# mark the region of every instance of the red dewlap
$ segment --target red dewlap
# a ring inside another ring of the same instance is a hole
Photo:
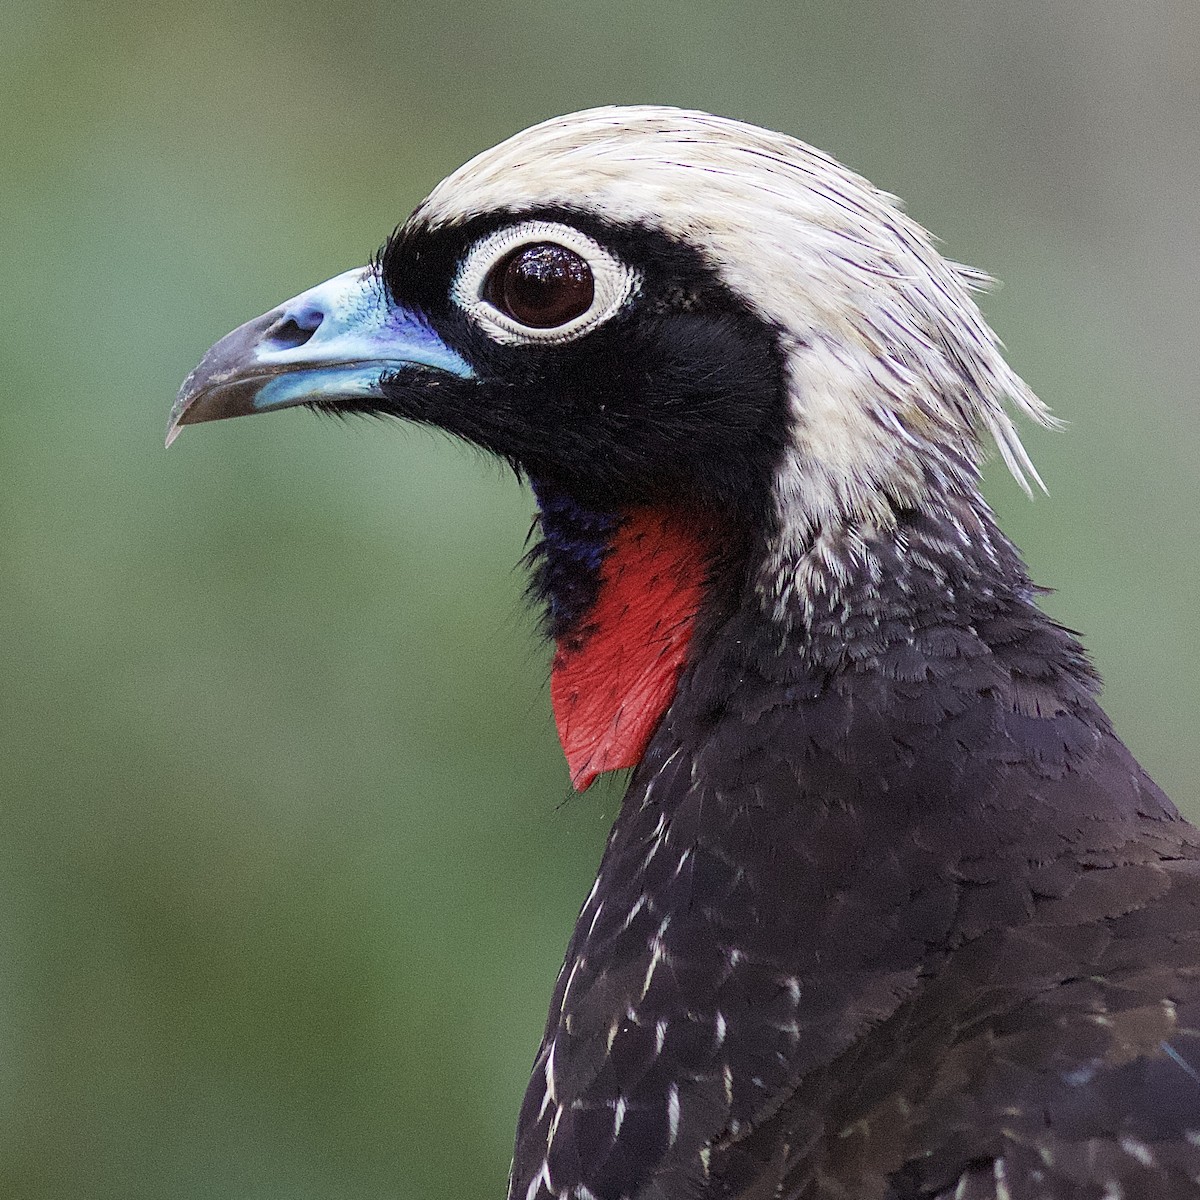
[[[661,510],[637,510],[624,520],[602,565],[599,595],[581,633],[560,639],[552,665],[551,694],[557,726],[575,790],[584,791],[601,772],[637,765],[674,695],[702,597],[709,557],[707,542],[694,524]]]

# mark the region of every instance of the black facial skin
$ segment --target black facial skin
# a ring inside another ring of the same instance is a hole
[[[789,427],[782,361],[775,331],[723,285],[697,251],[650,230],[612,228],[569,210],[544,210],[483,218],[433,231],[411,223],[391,238],[378,260],[382,278],[395,302],[422,312],[441,337],[470,362],[478,377],[472,381],[401,374],[385,382],[386,401],[365,401],[363,408],[437,425],[499,455],[543,487],[570,494],[578,503],[599,511],[619,511],[634,505],[677,504],[739,517],[739,524],[760,525],[767,517],[770,484]],[[557,345],[498,345],[448,298],[458,263],[477,240],[507,223],[541,218],[572,225],[593,237],[640,273],[643,284],[620,312],[577,339]]]

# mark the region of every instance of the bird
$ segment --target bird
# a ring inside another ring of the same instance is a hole
[[[537,508],[529,587],[551,647],[550,701],[574,787],[630,767],[629,783],[566,952],[517,1122],[508,1200],[1163,1200],[1200,1196],[1200,835],[1138,764],[1098,704],[1099,678],[1077,636],[1045,613],[1025,564],[980,493],[980,469],[993,444],[1026,492],[1042,484],[1015,424],[1055,420],[1007,361],[976,300],[988,277],[947,259],[895,198],[803,141],[728,118],[663,106],[608,106],[544,121],[481,153],[438,184],[368,263],[304,292],[218,340],[184,383],[171,414],[167,444],[185,425],[295,406],[433,425],[499,457],[529,484]]]

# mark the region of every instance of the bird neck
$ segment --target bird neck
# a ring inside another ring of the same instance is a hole
[[[721,540],[714,520],[665,505],[603,511],[588,507],[549,485],[538,484],[540,541],[532,553],[532,593],[545,604],[545,623],[556,644],[551,671],[551,695],[557,727],[575,788],[583,791],[601,772],[637,765],[675,692]]]
[[[969,624],[979,603],[991,610],[1014,604],[1045,622],[1032,604],[1033,589],[1016,549],[1000,534],[986,505],[974,490],[932,494],[922,505],[881,505],[823,523],[804,542],[755,538],[758,554],[720,517],[691,507],[666,503],[612,508],[586,504],[558,486],[534,480],[540,538],[530,555],[532,597],[543,604],[545,628],[555,642],[550,689],[556,724],[575,788],[582,791],[604,771],[637,766],[673,700],[688,662],[709,656],[711,637],[721,628],[744,624],[734,642],[796,670],[799,663],[818,674],[885,665],[886,656],[912,644],[915,631],[932,626]],[[700,645],[692,641],[702,625]]]
[[[769,631],[782,656],[794,654],[818,670],[868,669],[887,647],[910,645],[921,630],[936,626],[969,626],[978,615],[1016,607],[1042,624],[1045,620],[1032,603],[1036,591],[1018,551],[997,527],[993,514],[974,486],[933,487],[902,500],[879,491],[853,510],[825,514],[821,520],[781,537],[769,533],[747,571],[751,595],[742,604],[747,616]]]
[[[785,1113],[805,1138],[804,1105],[837,1083],[830,1066],[869,1030],[886,1027],[912,1037],[899,1012],[967,941],[1040,919],[1039,899],[1059,895],[1075,874],[1069,856],[1100,866],[1147,832],[1169,845],[1175,811],[1139,771],[1094,704],[1095,678],[1073,638],[1039,612],[1016,550],[987,526],[987,512],[976,498],[959,514],[948,501],[897,513],[893,523],[825,528],[780,595],[788,606],[780,621],[762,611],[761,575],[772,558],[769,542],[728,577],[718,561],[673,697],[633,775],[567,953],[520,1122],[510,1195],[533,1195],[538,1170],[547,1169],[561,1191],[631,1161],[665,1179],[711,1150],[714,1171],[736,1161],[746,1130],[765,1123],[786,1089],[808,1088]],[[624,1111],[638,1151],[623,1158],[612,1150]],[[646,1195],[645,1173],[594,1194]],[[745,581],[739,604],[722,583],[735,576]],[[1129,780],[1133,786],[1093,787],[1079,781]]]

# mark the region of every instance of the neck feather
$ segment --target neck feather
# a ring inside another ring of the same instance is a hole
[[[1036,593],[1020,555],[995,524],[994,516],[972,482],[950,486],[944,478],[925,480],[925,486],[902,496],[880,491],[854,509],[827,512],[819,522],[781,522],[781,530],[768,537],[752,576],[758,616],[781,630],[788,643],[813,647],[824,640],[832,652],[853,651],[856,639],[886,636],[903,640],[909,630],[927,624],[934,612],[938,621],[968,620],[973,604],[991,605],[1000,593],[1028,601]]]

